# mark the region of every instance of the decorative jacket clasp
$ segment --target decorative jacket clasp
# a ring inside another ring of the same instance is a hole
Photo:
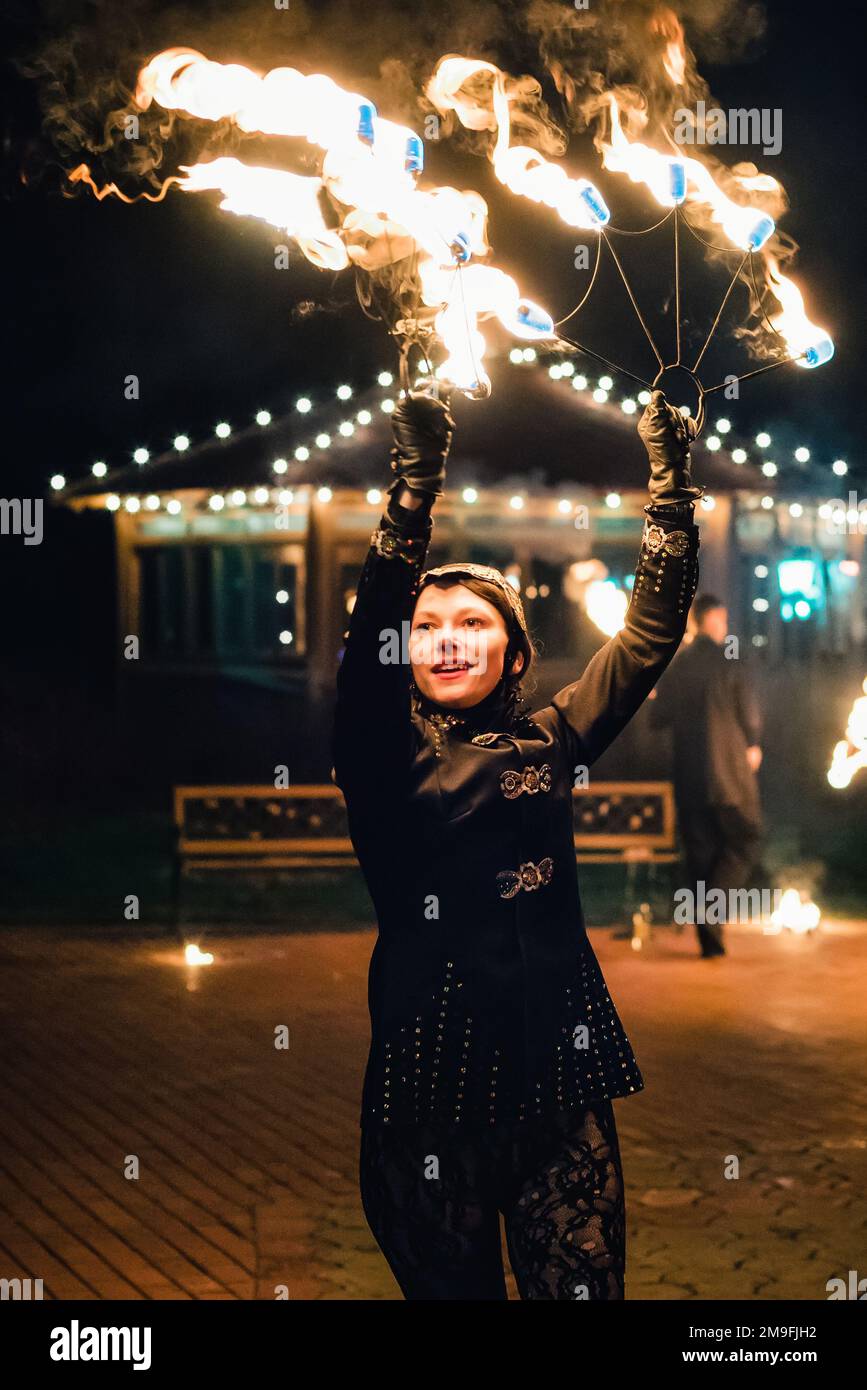
[[[531,862],[522,863],[518,871],[505,870],[498,873],[496,879],[499,893],[502,898],[509,899],[515,896],[521,889],[532,891],[550,882],[553,874],[553,859],[547,856],[538,865]]]
[[[679,530],[667,532],[658,524],[646,520],[643,538],[644,544],[651,553],[656,554],[661,550],[667,555],[679,558],[686,554],[689,547],[689,538],[686,532]]]
[[[532,765],[524,767],[523,771],[508,769],[501,774],[500,783],[503,794],[507,799],[515,799],[523,793],[534,795],[541,791],[548,792],[552,785],[552,770],[550,765],[546,763],[540,769]]]

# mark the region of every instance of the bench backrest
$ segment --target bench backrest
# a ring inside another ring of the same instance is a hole
[[[334,784],[301,784],[280,789],[258,785],[222,786],[180,786],[175,788],[175,817],[178,853],[183,861],[248,861],[295,864],[337,863],[354,859],[342,793]],[[672,784],[664,781],[602,782],[572,789],[576,855],[585,862],[671,858],[675,847],[675,818]]]

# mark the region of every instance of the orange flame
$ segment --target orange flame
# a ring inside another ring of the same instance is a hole
[[[93,179],[89,165],[82,163],[67,174],[67,178],[72,184],[81,183],[90,188],[99,202],[110,196],[115,196],[125,203],[131,205],[141,200],[157,203],[162,201],[172,184],[182,182],[178,176],[169,176],[156,195],[143,192],[133,196],[126,195],[112,181],[99,188]]]
[[[673,85],[683,85],[686,71],[686,58],[685,39],[683,27],[676,15],[669,9],[665,8],[658,11],[650,20],[649,27],[651,34],[663,40],[666,46],[661,60],[666,73]]]
[[[550,207],[570,226],[589,230],[599,226],[581,195],[589,181],[569,177],[564,167],[545,158],[535,149],[525,145],[512,145],[510,139],[510,103],[506,91],[506,74],[492,63],[450,54],[440,60],[426,88],[426,95],[440,113],[454,111],[464,128],[475,130],[492,129],[495,133],[495,142],[491,154],[494,171],[500,182],[516,194]],[[490,76],[491,82],[481,92],[477,79],[481,76]]]
[[[596,143],[602,155],[604,167],[614,172],[626,173],[632,182],[644,183],[660,202],[666,202],[663,192],[668,186],[668,175],[673,159],[684,166],[687,179],[686,202],[701,206],[732,242],[742,250],[746,250],[750,232],[763,212],[760,208],[736,203],[724,193],[707,166],[697,159],[686,156],[672,143],[668,154],[630,138],[624,127],[624,110],[632,127],[645,128],[648,114],[637,102],[627,108],[625,93],[610,91],[598,100],[597,109],[609,108],[609,137],[597,136]],[[782,188],[771,175],[732,175],[735,184],[744,191],[782,196]]]
[[[666,195],[669,171],[673,160],[682,165],[686,176],[685,202],[703,214],[712,226],[718,226],[735,246],[746,252],[763,214],[763,208],[734,201],[724,191],[706,163],[684,154],[682,148],[669,139],[669,150],[664,153],[627,135],[627,128],[643,130],[649,121],[645,107],[622,91],[610,91],[596,99],[595,110],[608,109],[608,138],[599,133],[595,139],[606,169],[627,175],[632,182],[644,183],[660,203],[672,205]],[[768,244],[753,251],[753,260],[759,259],[760,279],[778,302],[779,310],[768,315],[771,325],[785,342],[788,354],[796,358],[822,342],[831,345],[827,332],[813,323],[807,315],[801,291],[791,279],[782,273],[772,237]],[[785,207],[785,193],[778,180],[749,166],[752,172],[726,171],[726,176],[737,191],[747,195],[760,195],[776,209]]]
[[[303,177],[288,171],[253,167],[229,156],[183,167],[183,176],[171,179],[187,191],[215,190],[221,193],[223,210],[259,217],[291,234],[312,263],[335,271],[351,263],[370,270],[411,255],[417,256],[422,308],[416,317],[442,339],[449,355],[437,373],[472,394],[486,395],[491,385],[481,366],[486,344],[477,327],[480,320],[495,315],[518,337],[554,337],[549,317],[521,297],[516,281],[491,265],[468,264],[475,257],[488,256],[486,203],[475,191],[447,188],[421,189],[407,155],[408,143],[417,140],[412,131],[380,117],[364,98],[344,91],[325,74],[305,75],[291,68],[277,68],[262,76],[241,65],[215,63],[189,48],[173,48],[156,55],[139,73],[135,100],[143,108],[155,101],[165,108],[212,121],[228,117],[243,131],[304,138],[325,150],[321,177]],[[327,227],[318,197],[324,188],[343,211],[338,228]],[[125,198],[113,184],[99,191],[83,165],[69,177],[87,182],[100,199],[112,193]],[[362,131],[361,112],[369,129]]]
[[[809,320],[806,312],[802,293],[793,280],[781,273],[775,257],[769,253],[764,256],[769,286],[780,307],[778,312],[769,314],[770,324],[785,341],[790,355],[798,358],[827,335],[823,330]]]
[[[846,738],[836,744],[833,751],[832,762],[827,774],[830,785],[836,789],[843,789],[849,785],[856,773],[867,766],[867,678],[862,685],[863,694],[854,701],[847,721]]]
[[[808,319],[800,290],[780,269],[778,256],[763,246],[766,239],[773,246],[774,219],[785,206],[785,190],[773,176],[757,171],[753,165],[723,171],[728,186],[747,199],[759,195],[764,206],[737,201],[726,193],[708,165],[697,158],[686,156],[667,131],[664,152],[635,138],[649,125],[648,107],[629,88],[604,91],[587,106],[587,114],[607,117],[595,140],[605,168],[628,176],[632,182],[644,184],[659,203],[672,208],[677,200],[672,187],[672,165],[681,165],[686,179],[683,200],[704,215],[710,225],[720,228],[733,245],[759,259],[760,278],[777,301],[780,309],[768,315],[769,322],[785,343],[789,354],[803,365],[817,365],[802,356],[811,348],[820,347],[819,361],[826,360],[834,348],[827,333]],[[506,74],[490,62],[450,54],[440,60],[425,93],[439,112],[454,112],[465,129],[495,132],[490,156],[496,177],[514,193],[553,208],[570,227],[599,228],[599,220],[589,214],[581,192],[589,187],[587,179],[570,177],[565,168],[525,145],[510,145],[511,116]],[[649,21],[650,34],[665,44],[660,61],[672,85],[684,86],[689,62],[683,27],[672,10],[660,6]]]

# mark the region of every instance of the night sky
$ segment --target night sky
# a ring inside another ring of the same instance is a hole
[[[221,418],[244,424],[261,406],[277,413],[304,390],[314,394],[344,378],[361,386],[395,357],[382,326],[364,319],[349,273],[336,279],[295,257],[289,270],[275,271],[272,249],[281,236],[265,224],[219,212],[212,196],[171,193],[157,206],[62,196],[62,170],[71,166],[76,130],[69,130],[60,151],[41,129],[47,84],[27,75],[50,39],[67,33],[87,55],[88,70],[130,86],[141,61],[168,43],[190,43],[214,57],[264,67],[293,62],[306,71],[320,66],[378,99],[382,114],[391,115],[374,53],[404,56],[415,71],[475,36],[478,52],[513,72],[541,70],[512,3],[471,7],[477,24],[499,12],[499,29],[467,35],[449,21],[463,10],[445,4],[433,48],[427,45],[431,13],[415,4],[383,4],[373,10],[324,2],[276,15],[271,4],[172,6],[142,3],[121,6],[26,4],[7,0],[5,93],[3,163],[7,324],[5,496],[44,496],[52,472],[81,477],[97,457],[119,465],[141,443],[157,454],[180,430],[200,439]],[[737,61],[710,63],[696,42],[700,70],[721,107],[762,105],[783,110],[783,146],[776,158],[744,151],[784,183],[792,206],[781,225],[801,246],[794,270],[813,318],[829,329],[838,349],[833,362],[812,374],[789,367],[746,385],[736,413],[740,424],[803,439],[849,461],[855,483],[864,484],[860,448],[865,408],[861,381],[865,199],[863,168],[863,50],[855,7],[781,0],[765,6],[767,30]],[[17,538],[0,538],[0,560],[7,574],[6,650],[11,665],[48,667],[61,658],[84,670],[102,659],[111,622],[110,519],[74,518],[52,508],[43,545],[25,549]],[[559,318],[583,292],[570,255],[577,235],[527,203],[499,195],[485,160],[443,144],[427,148],[430,179],[478,189],[489,200],[495,260]],[[582,324],[584,339],[625,364],[639,361],[637,329],[607,283]],[[574,136],[568,157],[600,184],[623,225],[648,225],[656,207],[621,177],[603,174],[587,137]],[[686,297],[697,323],[721,282],[700,256],[689,261]],[[652,299],[660,260],[647,238],[628,247],[637,288]],[[132,372],[141,378],[141,400],[124,400],[123,377]],[[708,2],[678,6],[691,40],[690,13],[700,11],[707,31]],[[726,334],[718,361],[727,371],[735,348]],[[490,403],[458,408],[496,411],[496,391]],[[143,186],[127,175],[122,184],[129,194]],[[95,169],[111,173],[111,151]],[[546,86],[556,116],[557,93]],[[739,152],[721,149],[727,163]]]

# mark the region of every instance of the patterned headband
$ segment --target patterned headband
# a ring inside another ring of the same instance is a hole
[[[494,567],[470,562],[464,563],[452,563],[428,570],[420,578],[419,591],[430,581],[442,575],[462,574],[486,581],[504,593],[513,614],[524,634],[529,637],[525,614],[520,596],[514,587],[499,570]]]

